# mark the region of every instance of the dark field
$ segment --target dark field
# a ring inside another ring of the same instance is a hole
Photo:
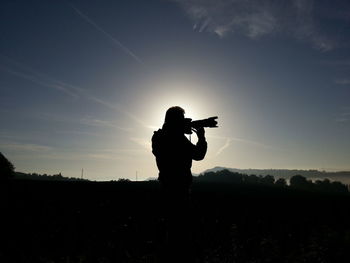
[[[17,180],[1,184],[1,239],[0,262],[167,262],[161,256],[166,242],[167,224],[164,200],[157,182],[72,182],[26,181]],[[190,228],[190,250],[193,256],[190,262],[350,262],[349,252],[350,244],[350,196],[297,191],[292,189],[274,186],[200,183],[196,182],[193,187],[188,224]]]

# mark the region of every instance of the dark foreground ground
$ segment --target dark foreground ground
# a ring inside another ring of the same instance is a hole
[[[1,233],[0,262],[165,262],[164,257],[160,259],[166,238],[167,228],[164,199],[160,196],[160,188],[157,182],[111,183],[23,181],[14,181],[0,184],[1,202]],[[270,186],[197,183],[193,187],[191,209],[188,219],[191,234],[190,249],[193,255],[192,262],[350,262],[350,196],[303,192]]]

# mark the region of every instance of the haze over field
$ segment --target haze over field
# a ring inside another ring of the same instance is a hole
[[[271,169],[315,169],[331,171],[350,170],[350,51],[350,4],[346,1],[324,1],[298,0],[280,1],[226,0],[215,2],[204,0],[100,1],[96,2],[76,1],[4,1],[0,3],[0,120],[0,150],[16,167],[17,171],[55,174],[60,172],[67,177],[79,177],[84,167],[84,177],[93,180],[114,180],[120,177],[134,179],[137,171],[139,180],[157,176],[157,170],[150,146],[150,139],[154,131],[161,127],[166,109],[176,104],[186,109],[186,116],[196,119],[219,115],[219,128],[205,130],[209,147],[206,158],[200,162],[194,162],[193,173],[199,173],[214,166]],[[197,142],[194,134],[190,140]]]

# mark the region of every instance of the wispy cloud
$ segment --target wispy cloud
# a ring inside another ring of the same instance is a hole
[[[115,154],[105,154],[93,151],[91,152],[86,153],[78,152],[66,152],[56,151],[52,151],[44,154],[38,154],[34,156],[25,155],[20,157],[22,158],[26,158],[26,159],[30,158],[41,159],[46,160],[44,159],[55,160],[60,160],[79,161],[84,161],[89,160],[93,161],[100,160],[119,160],[123,159],[123,156]]]
[[[72,130],[56,130],[55,133],[59,134],[63,134],[78,135],[95,136],[102,136],[102,134],[91,132],[86,131]]]
[[[143,149],[137,148],[121,148],[109,149],[105,149],[105,147],[102,151],[101,149],[100,152],[111,154],[117,154],[124,153],[122,154],[129,153],[139,153],[143,152]]]
[[[6,142],[4,143],[0,143],[0,147],[1,149],[5,149],[11,151],[30,152],[46,152],[52,150],[52,147],[47,146],[43,145],[33,144],[22,143],[14,142]]]
[[[226,140],[223,146],[219,148],[220,149],[216,152],[215,156],[217,156],[221,154],[223,150],[224,150],[230,146],[232,139],[230,138],[226,138]]]
[[[150,151],[152,149],[150,140],[147,140],[143,138],[132,137],[131,139],[130,137],[130,140],[136,143],[141,146],[148,151]]]
[[[343,109],[342,107],[341,113],[336,117],[335,121],[339,123],[345,123],[350,122],[350,107],[344,107]]]
[[[144,65],[143,61],[133,52],[119,41],[119,40],[114,37],[109,33],[106,31],[93,20],[76,7],[71,4],[70,3],[71,8],[85,21],[92,26],[101,33],[114,43],[114,44],[117,48],[122,50],[125,53],[135,60],[137,62],[142,65]]]
[[[122,158],[116,155],[106,154],[94,153],[90,153],[92,154],[86,154],[85,156],[83,155],[82,157],[87,159],[91,159],[108,160],[118,160]]]
[[[345,59],[341,60],[330,60],[322,61],[320,62],[324,65],[338,67],[349,67],[350,65],[350,60],[348,59]]]
[[[220,0],[216,1],[208,0],[171,0],[180,4],[193,23],[193,29],[199,32],[205,31],[217,34],[221,38],[231,34],[242,34],[252,39],[258,39],[262,37],[277,34],[283,34],[294,37],[299,40],[311,43],[313,47],[321,51],[328,51],[333,49],[338,45],[334,35],[318,26],[318,21],[323,18],[316,12],[314,7],[318,3],[311,0],[299,0],[277,1],[269,0],[265,1],[245,0]]]
[[[83,160],[119,160],[124,158],[125,152],[137,152],[138,150],[127,149],[121,150],[108,151],[102,150],[96,150],[80,152],[78,151],[64,151],[49,146],[37,144],[24,143],[16,141],[12,141],[8,142],[0,142],[0,148],[2,151],[11,152],[11,156],[16,156],[17,159],[40,159],[63,160],[76,160],[74,161]]]
[[[48,88],[54,89],[67,95],[74,98],[78,98],[79,96],[76,91],[72,90],[72,88],[65,84],[35,70],[6,56],[0,55],[3,59],[3,61],[7,61],[9,65],[0,65],[0,70],[1,70],[17,77],[28,80],[35,83]]]
[[[344,117],[341,116],[336,118],[336,122],[341,123],[346,123],[350,121],[350,117]]]
[[[137,116],[130,112],[125,110],[125,107],[124,107],[118,103],[113,103],[113,104],[99,98],[89,95],[89,99],[110,109],[115,110],[122,113],[127,116],[131,119],[145,128],[149,128],[150,126],[141,119],[137,117]]]
[[[1,65],[0,63],[0,70],[21,78],[25,79],[45,87],[51,88],[56,90],[67,95],[76,99],[86,99],[127,116],[128,117],[140,125],[145,128],[150,128],[150,126],[131,112],[125,110],[124,106],[116,102],[113,104],[95,96],[90,94],[86,89],[56,79],[52,77],[35,70],[30,67],[11,58],[0,54],[0,58],[1,57],[8,62],[6,66],[5,64]]]
[[[252,1],[243,1],[223,0],[214,2],[209,0],[194,0],[190,1],[182,0],[174,0],[177,2],[183,7],[188,16],[192,19],[194,24],[193,29],[201,32],[206,31],[214,33],[221,37],[228,35],[229,33],[240,32],[251,38],[256,39],[272,32],[276,29],[276,19],[275,17],[267,5],[256,4],[260,2],[256,2],[254,5]]]
[[[342,78],[344,79],[336,79],[335,82],[336,84],[341,85],[350,85],[350,79],[346,78]]]
[[[119,126],[115,121],[105,120],[98,119],[94,118],[84,118],[80,120],[80,123],[87,125],[93,126],[104,127],[108,127],[117,129],[123,131],[128,132],[133,131],[129,128],[127,128]]]

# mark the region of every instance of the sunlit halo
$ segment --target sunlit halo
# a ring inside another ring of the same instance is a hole
[[[143,105],[147,105],[147,107],[140,107],[141,113],[147,121],[150,128],[154,129],[159,128],[163,125],[166,111],[173,106],[181,106],[185,111],[185,117],[190,118],[194,120],[206,118],[211,114],[211,105],[210,94],[204,91],[207,89],[195,81],[191,81],[187,80],[183,81],[179,80],[175,81],[161,81],[156,83],[152,83],[151,85],[153,92],[143,95],[142,100],[147,100],[147,104],[141,104]]]
[[[152,121],[156,124],[160,125],[164,123],[165,114],[168,109],[173,106],[179,106],[185,110],[185,117],[188,118],[194,119],[198,119],[200,115],[200,107],[193,102],[189,102],[188,99],[190,99],[183,96],[177,96],[177,98],[172,97],[171,99],[166,100],[160,99],[160,102],[156,103],[158,109],[155,109],[153,114],[154,118]]]

